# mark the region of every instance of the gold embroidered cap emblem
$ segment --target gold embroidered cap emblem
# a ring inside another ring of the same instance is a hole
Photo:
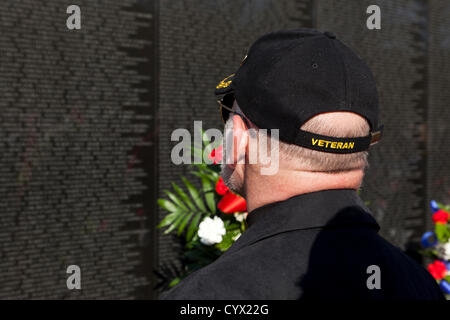
[[[231,84],[232,80],[230,80],[228,81],[226,80],[233,76],[236,74],[232,74],[230,75],[221,81],[216,87],[216,89],[225,88],[227,87]]]

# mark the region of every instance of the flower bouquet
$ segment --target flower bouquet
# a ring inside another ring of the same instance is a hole
[[[432,217],[435,228],[434,232],[429,231],[423,234],[421,243],[424,248],[423,254],[435,259],[435,261],[428,265],[428,270],[438,283],[443,292],[449,297],[450,293],[450,226],[449,222],[450,216],[449,212],[450,210],[450,206],[445,206],[433,200],[430,203],[432,213]]]
[[[166,272],[170,269],[166,265],[165,270],[157,272],[163,283],[159,287],[169,288],[175,285],[186,276],[214,261],[234,243],[245,230],[247,210],[245,199],[230,190],[224,183],[219,174],[222,155],[222,145],[208,153],[211,164],[203,163],[191,165],[191,174],[196,177],[200,188],[196,188],[187,178],[181,177],[184,186],[180,187],[177,183],[172,183],[173,191],[163,190],[167,197],[166,199],[158,199],[158,205],[168,212],[157,228],[166,228],[164,234],[175,233],[183,243],[182,264],[182,270],[173,271],[173,266],[171,272]],[[194,152],[209,152],[204,146],[207,141],[203,141],[202,149],[197,151],[194,147]]]

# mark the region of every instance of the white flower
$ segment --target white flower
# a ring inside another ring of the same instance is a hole
[[[200,223],[198,233],[201,242],[206,245],[212,245],[216,243],[220,243],[222,240],[222,238],[226,233],[225,227],[223,221],[219,217],[215,216],[214,219],[207,217]]]
[[[242,212],[244,213],[234,213],[234,215],[235,219],[239,222],[241,222],[246,218],[248,213],[246,212]]]
[[[450,242],[448,242],[444,244],[439,244],[436,249],[440,257],[444,260],[450,260]]]

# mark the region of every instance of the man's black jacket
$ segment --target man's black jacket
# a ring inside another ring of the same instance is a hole
[[[247,215],[248,228],[236,242],[219,258],[211,264],[193,273],[161,297],[163,299],[416,299],[445,299],[436,282],[425,269],[377,234],[379,227],[354,190],[341,189],[322,191],[299,195],[283,201],[270,204],[256,209]],[[369,266],[379,267],[379,281],[380,289],[375,288],[369,289],[370,285],[376,283],[374,272]]]

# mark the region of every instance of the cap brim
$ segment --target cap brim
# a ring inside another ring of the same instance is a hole
[[[221,81],[219,83],[216,87],[215,90],[215,95],[220,95],[232,92],[233,91],[233,87],[232,85],[235,75],[236,74],[231,74],[231,75],[227,77]]]

